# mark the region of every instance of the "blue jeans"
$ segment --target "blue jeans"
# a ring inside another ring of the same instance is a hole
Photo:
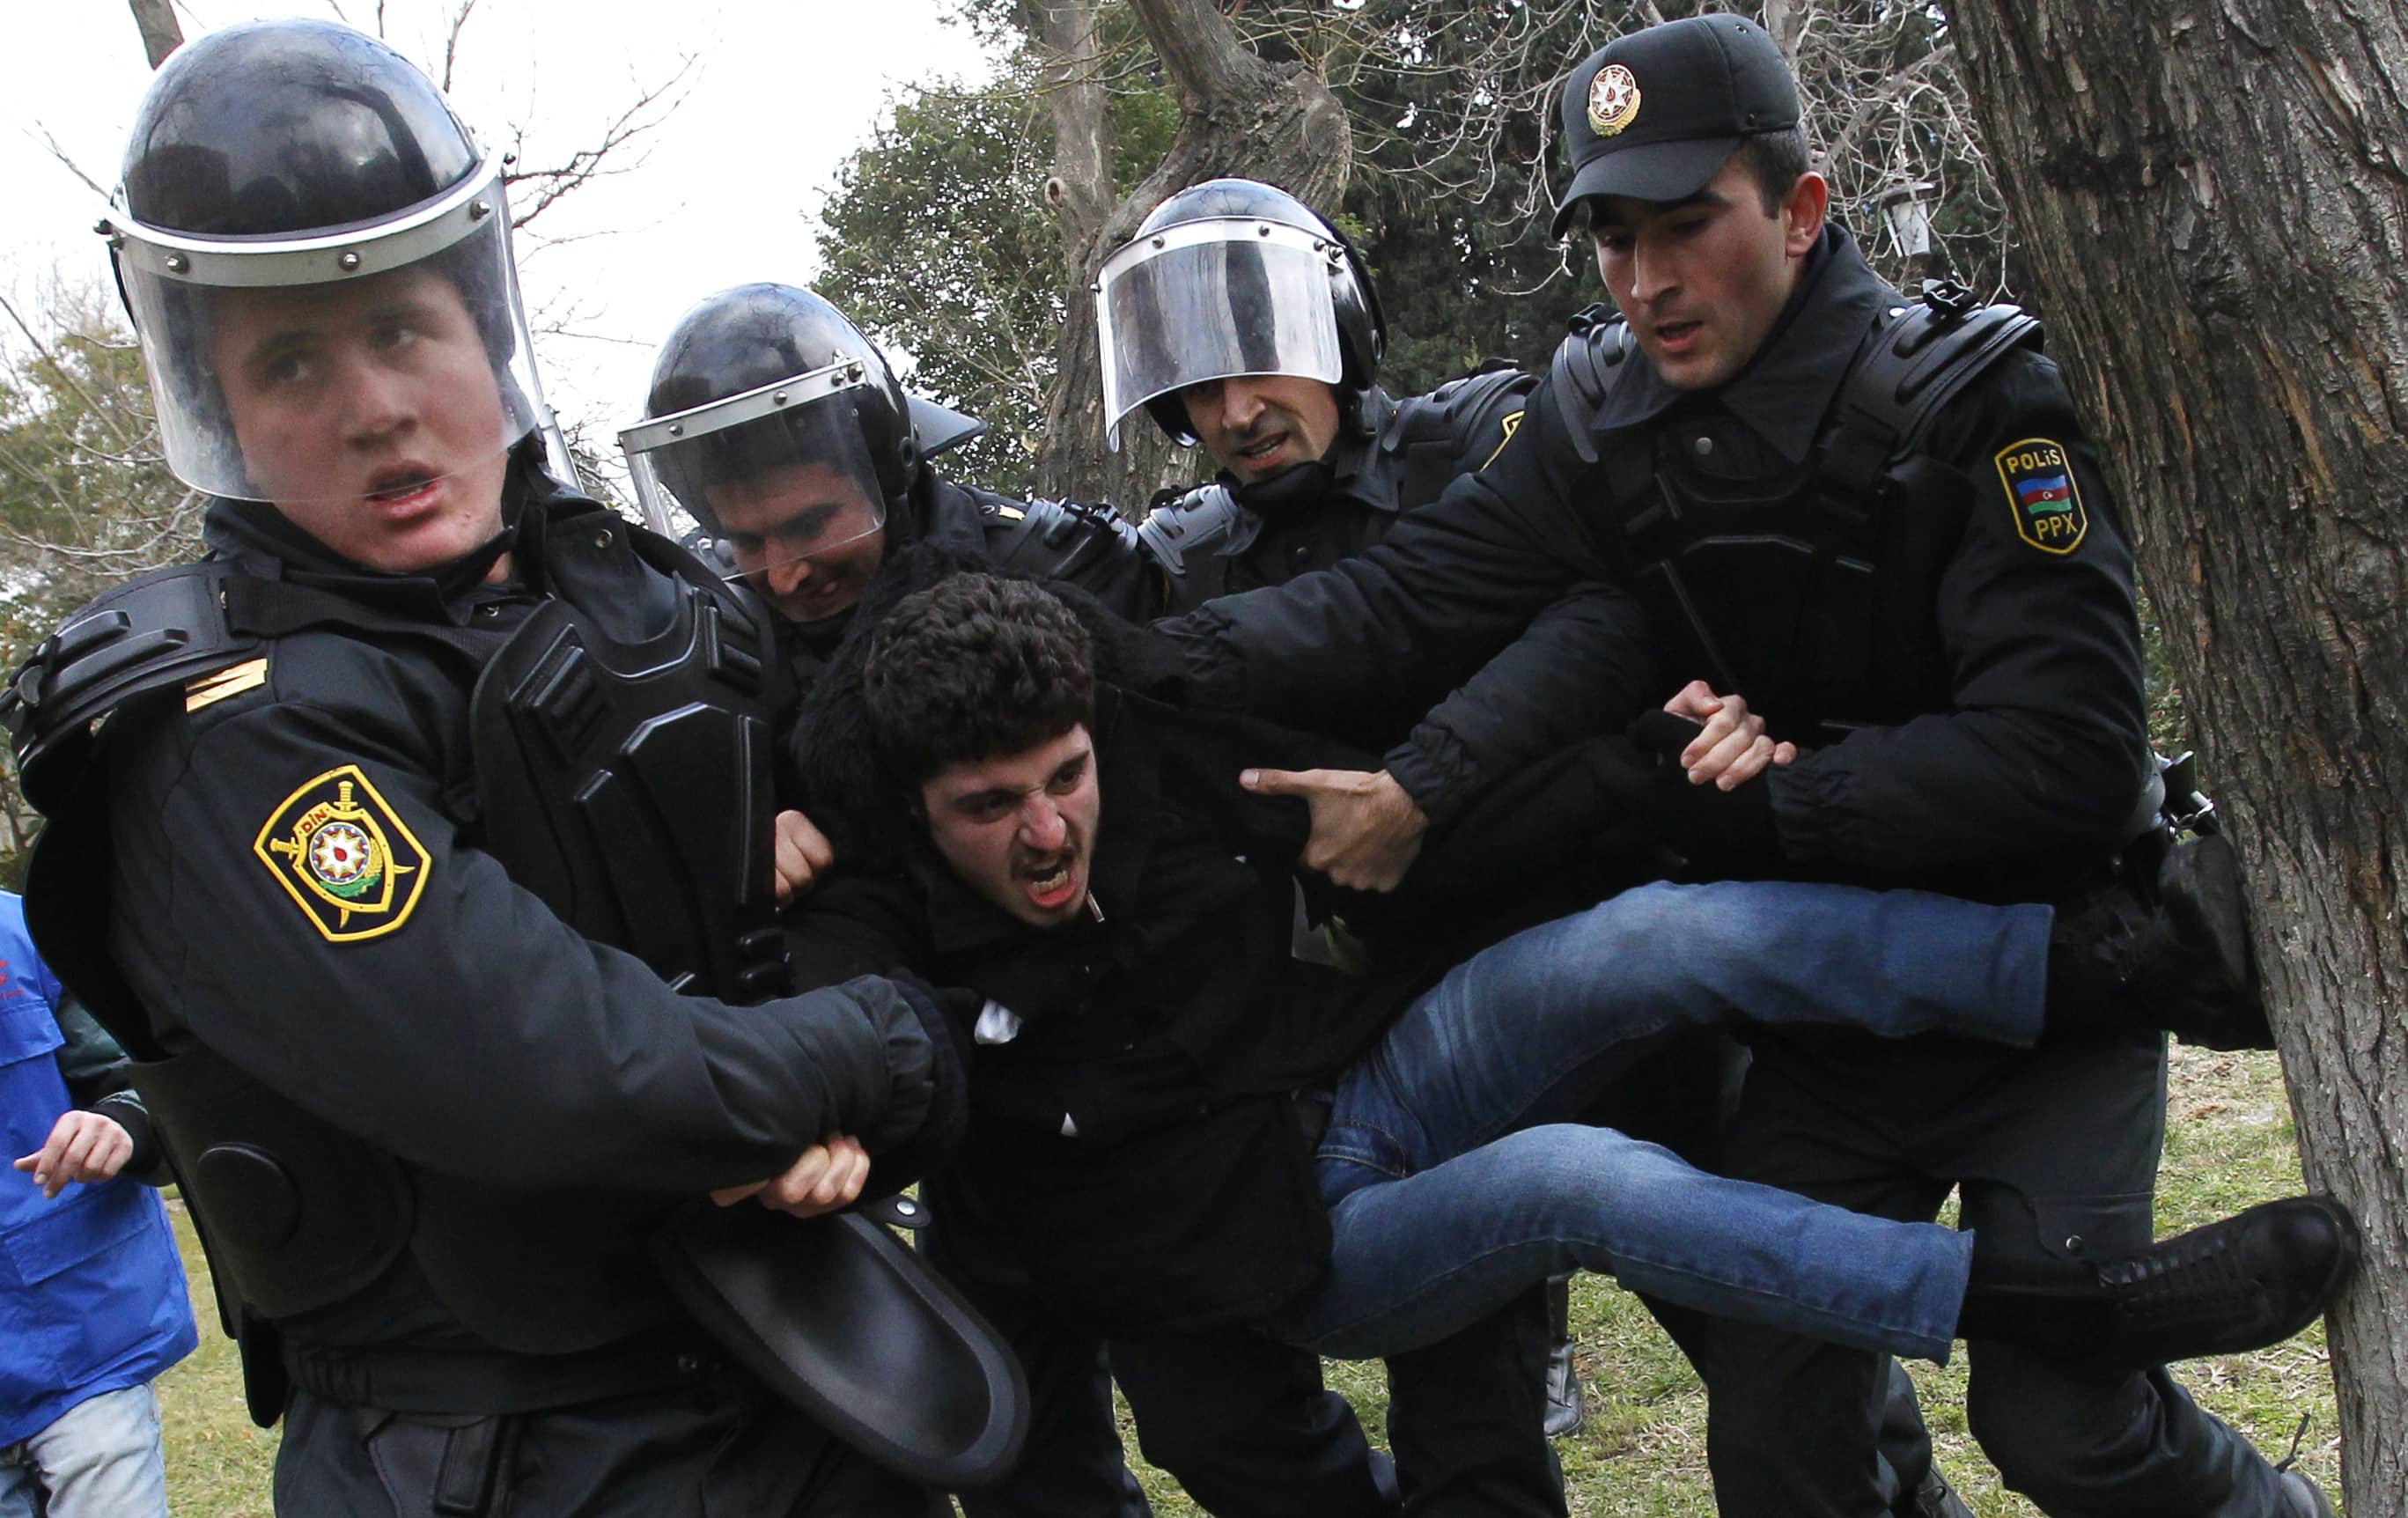
[[[1966,1282],[1971,1238],[1933,1224],[1893,1223],[1697,1170],[1664,1150],[1610,1130],[1565,1123],[1599,1086],[1674,1031],[1703,1025],[1838,1025],[1891,1037],[1940,1031],[2028,1047],[2041,1033],[2050,909],[1985,907],[1949,897],[1817,884],[1727,882],[1700,886],[1650,885],[1498,943],[1454,969],[1342,1076],[1316,1163],[1336,1235],[1329,1280],[1275,1326],[1283,1335],[1341,1358],[1383,1355],[1431,1342],[1554,1271],[1586,1267],[1678,1305],[1872,1350],[1945,1360]]]
[[[167,1509],[157,1402],[148,1382],[84,1399],[25,1440],[0,1449],[0,1518],[166,1518]]]

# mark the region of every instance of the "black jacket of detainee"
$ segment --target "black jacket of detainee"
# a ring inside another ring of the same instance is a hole
[[[948,1181],[970,1191],[990,1232],[957,1247],[996,1256],[1067,1318],[1128,1338],[1254,1321],[1318,1281],[1330,1239],[1292,1093],[1327,1080],[1376,1037],[1399,1004],[1396,981],[1365,981],[1290,958],[1295,861],[1309,830],[1301,804],[1244,793],[1236,777],[1249,764],[1302,767],[1343,758],[1320,741],[1239,719],[1184,712],[1101,685],[1094,731],[1102,808],[1090,879],[1095,910],[1051,930],[1026,925],[965,886],[936,855],[903,791],[867,762],[867,723],[839,677],[823,682],[804,723],[815,812],[849,821],[839,857],[875,863],[823,883],[795,937],[798,970],[820,981],[900,967],[978,993],[1021,1019],[1016,1038],[975,1049],[969,1132]],[[865,819],[885,821],[884,838],[863,836]]]

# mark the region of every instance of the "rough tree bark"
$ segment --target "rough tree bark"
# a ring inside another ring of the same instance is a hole
[[[1343,109],[1323,82],[1300,64],[1269,64],[1245,48],[1213,0],[1130,0],[1149,43],[1181,95],[1182,120],[1168,156],[1145,180],[1117,202],[1111,193],[1109,121],[1103,115],[1094,38],[1097,5],[1089,0],[1025,0],[1032,31],[1061,60],[1063,85],[1050,96],[1056,132],[1056,171],[1047,194],[1062,216],[1068,297],[1054,391],[1049,401],[1036,485],[1042,494],[1112,502],[1137,512],[1154,490],[1190,472],[1141,416],[1123,429],[1121,452],[1109,452],[1104,438],[1094,288],[1104,256],[1127,238],[1161,198],[1198,179],[1240,174],[1276,183],[1314,206],[1333,206],[1345,185],[1351,163],[1351,139]],[[1084,54],[1071,50],[1083,36]]]
[[[2408,1514],[2408,952],[2399,899],[2408,859],[2408,7],[2400,0],[1946,0],[1973,102],[2031,270],[2030,288],[2137,525],[2141,560],[2218,795],[2250,873],[2256,924],[2310,1185],[2338,1194],[2358,1213],[2368,1248],[2364,1269],[2332,1320],[2347,1508],[2353,1518]]]

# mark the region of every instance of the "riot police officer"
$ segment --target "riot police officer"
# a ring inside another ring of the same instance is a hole
[[[41,645],[5,699],[27,795],[50,815],[27,894],[42,950],[125,1045],[208,1248],[258,1419],[284,1418],[276,1502],[293,1513],[924,1512],[928,1497],[770,1393],[784,1370],[757,1342],[723,1352],[665,1285],[769,1211],[706,1207],[711,1191],[813,1213],[910,1176],[912,1145],[940,1139],[957,1102],[954,1056],[925,995],[874,979],[792,996],[769,912],[763,613],[673,545],[629,524],[551,475],[512,264],[503,173],[422,73],[371,37],[322,21],[236,25],[192,41],[159,69],[138,111],[108,233],[149,366],[167,462],[208,504],[208,559],[113,591]]]
[[[698,523],[712,555],[770,604],[795,674],[806,687],[845,628],[863,586],[893,551],[928,541],[971,558],[1082,586],[1125,615],[1145,616],[1159,599],[1159,583],[1128,525],[1108,508],[1044,500],[1019,501],[942,479],[929,464],[933,456],[977,435],[982,423],[904,392],[879,349],[831,304],[807,289],[756,282],[722,291],[699,302],[681,318],[658,354],[642,420],[620,435],[641,507],[657,527],[672,533]]]
[[[859,594],[891,554],[924,541],[956,555],[1076,584],[1133,619],[1158,608],[1163,581],[1131,526],[1109,507],[1037,499],[1023,501],[942,479],[930,461],[983,431],[983,422],[904,392],[880,350],[831,304],[810,290],[760,281],[708,295],[682,315],[657,355],[643,418],[619,435],[641,511],[657,531],[684,539],[767,604],[790,700],[806,695],[848,627]],[[836,861],[825,833],[800,810],[777,814],[778,894],[783,900]]]
[[[1534,378],[1501,364],[1399,403],[1377,384],[1388,334],[1373,281],[1347,238],[1286,191],[1251,179],[1216,178],[1169,195],[1102,265],[1097,304],[1108,424],[1113,438],[1140,408],[1173,441],[1202,447],[1221,471],[1217,481],[1158,505],[1139,530],[1169,578],[1169,610],[1186,610],[1220,595],[1280,583],[1363,552],[1384,538],[1398,517],[1429,504],[1455,476],[1481,468],[1521,423]],[[1560,1481],[1538,1431],[1569,1433],[1581,1420],[1580,1386],[1565,1325],[1566,1282],[1549,1290],[1555,1330],[1550,1344],[1536,1298],[1438,1346],[1390,1362],[1393,1438],[1412,1506],[1433,1511],[1561,1511]],[[1510,929],[1595,899],[1575,883],[1560,895],[1529,891],[1495,923],[1454,924],[1451,960]],[[1375,747],[1394,737],[1401,712],[1349,723],[1349,735]],[[1712,1058],[1693,1051],[1678,1057],[1692,1096]],[[1265,789],[1292,783],[1274,770]],[[1677,1128],[1673,1103],[1657,1112]],[[1624,1103],[1625,1122],[1645,1120]]]
[[[1480,465],[1518,422],[1531,378],[1502,365],[1398,404],[1376,382],[1388,335],[1374,286],[1349,241],[1287,192],[1247,179],[1214,179],[1169,195],[1100,269],[1098,310],[1109,436],[1113,439],[1140,408],[1173,442],[1201,446],[1222,473],[1218,481],[1157,506],[1140,529],[1171,578],[1170,610],[1184,610],[1216,595],[1283,581],[1361,551],[1381,539],[1396,515],[1431,500],[1454,475]]]

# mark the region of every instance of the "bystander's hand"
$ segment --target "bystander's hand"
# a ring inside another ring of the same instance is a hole
[[[1694,680],[1666,703],[1665,711],[1700,723],[1699,730],[1682,751],[1678,759],[1691,784],[1713,784],[1727,792],[1763,772],[1768,766],[1792,764],[1798,752],[1794,743],[1774,741],[1766,735],[1763,718],[1751,712],[1741,695],[1717,695],[1705,680]]]
[[[775,890],[777,903],[783,905],[809,889],[834,863],[834,851],[829,841],[802,812],[790,809],[778,812],[774,821],[775,845]]]
[[[1246,769],[1240,783],[1257,795],[1302,796],[1310,807],[1312,831],[1300,862],[1345,888],[1381,892],[1394,891],[1418,854],[1429,822],[1416,803],[1386,771]]]
[[[55,1199],[70,1182],[96,1183],[116,1178],[134,1151],[134,1139],[123,1126],[102,1113],[76,1109],[60,1115],[42,1149],[13,1161],[15,1169],[31,1173],[33,1182],[41,1187],[47,1198]]]
[[[838,1210],[859,1199],[869,1173],[870,1157],[859,1141],[846,1135],[835,1134],[804,1152],[784,1172],[761,1181],[715,1190],[710,1194],[712,1203],[724,1208],[750,1198],[765,1207],[800,1217],[813,1217]]]

